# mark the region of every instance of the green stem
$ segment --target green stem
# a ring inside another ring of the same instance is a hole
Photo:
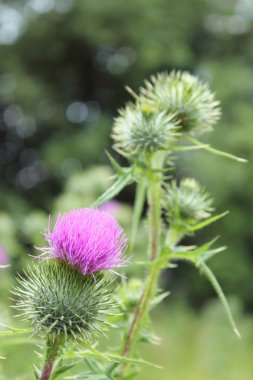
[[[138,306],[135,311],[132,322],[128,331],[122,353],[122,356],[126,357],[130,355],[134,344],[140,329],[149,309],[150,301],[152,300],[155,293],[160,270],[160,263],[157,259],[160,253],[160,240],[161,230],[160,207],[161,185],[161,175],[152,171],[151,172],[148,179],[148,194],[149,216],[150,233],[149,238],[149,253],[152,264],[149,272],[147,276],[145,286]],[[121,368],[121,375],[126,365],[124,362]]]
[[[160,215],[161,211],[160,209],[161,187],[161,182],[160,178],[157,174],[153,174],[149,181],[148,202],[149,206],[149,210],[150,236],[149,248],[150,256],[151,261],[155,260],[158,256],[160,252],[160,245],[161,223]]]
[[[135,243],[137,232],[140,222],[144,204],[145,201],[146,185],[145,181],[141,180],[138,184],[137,182],[136,194],[133,213],[133,217],[131,231],[131,235],[129,247],[129,253],[131,254],[133,251]]]
[[[64,344],[64,337],[53,337],[49,336],[47,339],[47,348],[46,357],[43,369],[41,375],[40,380],[49,380],[51,376],[53,369],[54,364],[59,352],[60,347]]]

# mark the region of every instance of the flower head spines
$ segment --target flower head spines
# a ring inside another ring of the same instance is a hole
[[[52,232],[48,229],[45,235],[50,247],[44,249],[49,258],[57,258],[66,261],[71,266],[80,270],[84,275],[103,270],[112,270],[125,264],[123,257],[127,242],[126,235],[113,216],[106,212],[96,209],[83,208],[71,211],[58,217]]]
[[[209,195],[204,190],[194,179],[190,178],[186,178],[181,181],[178,186],[174,180],[166,190],[165,194],[165,198],[164,204],[168,214],[168,220],[170,224],[177,224],[192,225],[200,221],[209,217],[212,210],[211,206],[212,200]]]
[[[113,305],[112,301],[113,281],[105,278],[101,272],[95,274],[83,276],[79,270],[71,267],[65,262],[61,260],[53,259],[38,262],[27,270],[26,276],[18,278],[19,286],[14,292],[18,297],[16,308],[23,312],[24,319],[30,320],[36,332],[46,335],[57,336],[63,335],[68,339],[80,340],[89,338],[98,331],[102,332],[103,322],[103,315]]]
[[[220,117],[220,113],[219,102],[215,100],[214,92],[213,94],[207,85],[194,76],[187,72],[173,71],[170,74],[166,73],[160,73],[151,77],[150,81],[145,81],[144,85],[140,90],[139,102],[142,109],[151,112],[163,111],[170,114],[172,113],[175,115],[182,132],[196,133],[209,131]]]
[[[164,112],[150,113],[143,112],[138,105],[128,104],[124,109],[119,110],[119,116],[115,118],[112,136],[115,142],[114,146],[117,151],[131,157],[147,152],[154,152],[164,150],[168,150],[171,145],[177,136],[177,127],[173,114],[168,115]]]

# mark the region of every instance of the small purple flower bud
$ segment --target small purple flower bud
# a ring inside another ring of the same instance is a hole
[[[116,216],[120,206],[120,203],[114,200],[112,200],[102,204],[99,208],[99,210],[101,210],[110,214],[115,217]]]
[[[96,209],[83,208],[83,209],[74,210],[62,215],[59,215],[52,232],[48,229],[45,235],[50,247],[41,249],[51,258],[57,258],[68,262],[71,267],[78,268],[83,275],[91,274],[98,271],[105,270],[112,270],[125,264],[126,262],[122,257],[126,247],[127,240],[125,234],[113,216],[106,212]]]
[[[0,246],[0,265],[7,265],[9,263],[9,259],[5,249],[3,246]]]

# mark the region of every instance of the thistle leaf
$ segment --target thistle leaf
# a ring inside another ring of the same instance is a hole
[[[36,367],[34,367],[34,370],[35,380],[39,380],[40,376],[40,372],[38,368]]]
[[[192,251],[187,250],[184,252],[181,250],[173,250],[171,257],[171,259],[182,260],[190,261],[206,275],[221,301],[226,313],[229,322],[236,335],[241,338],[240,334],[237,328],[231,311],[227,300],[225,295],[221,287],[211,269],[207,266],[205,262],[216,253],[223,251],[226,247],[220,247],[216,249],[209,249],[217,239],[216,238]]]
[[[156,368],[161,368],[161,367],[151,362],[142,359],[136,358],[131,358],[119,355],[114,353],[108,352],[101,352],[93,347],[84,350],[80,350],[75,352],[71,354],[71,353],[66,356],[66,355],[63,357],[69,358],[78,357],[87,359],[87,357],[93,357],[103,359],[110,362],[125,362],[130,363],[143,364],[155,367]]]
[[[202,143],[196,139],[191,137],[187,137],[187,140],[198,146],[202,146],[202,150],[203,149],[211,153],[227,158],[243,163],[249,162],[247,160],[234,155],[226,152],[221,151],[208,145]]]
[[[115,197],[116,195],[133,181],[133,177],[131,172],[127,171],[117,179],[115,183],[98,198],[90,207],[94,208],[99,207],[99,206]]]
[[[228,319],[231,326],[238,338],[241,338],[240,332],[238,330],[234,319],[229,305],[225,295],[222,289],[215,276],[211,270],[205,263],[204,261],[200,261],[198,265],[199,267],[203,272],[209,280],[217,294],[223,305]]]
[[[159,294],[156,296],[155,297],[151,302],[151,308],[152,308],[159,304],[160,303],[171,294],[171,293],[167,291],[165,292],[161,292],[163,293]]]
[[[66,372],[70,369],[74,367],[75,363],[73,364],[65,365],[61,367],[54,371],[53,375],[51,376],[51,380],[55,380],[60,375]]]
[[[180,151],[178,152],[183,151],[187,151],[198,150],[203,149],[210,146],[209,144],[204,144],[204,143],[200,145],[194,145],[178,146],[174,146],[170,149],[173,151],[177,151],[175,152]]]
[[[127,170],[126,168],[122,168],[120,165],[108,151],[106,151],[106,155],[107,155],[114,170],[116,174],[120,175],[119,176],[123,175],[126,171]]]
[[[85,358],[85,361],[90,370],[94,373],[102,373],[100,372],[104,369],[103,368],[97,361],[92,358]]]
[[[209,218],[204,220],[201,222],[192,226],[187,227],[188,231],[190,232],[194,232],[199,230],[211,224],[220,219],[229,213],[229,211],[226,211],[220,214],[216,215],[215,215]]]
[[[198,247],[193,246],[187,247],[182,247],[184,246],[169,248],[168,251],[168,256],[170,259],[179,260],[184,260],[192,262],[196,265],[197,265],[200,260],[206,260],[213,256],[215,254],[224,250],[226,248],[224,247],[218,247],[220,248],[210,250],[211,247],[218,238],[218,236],[210,241]]]

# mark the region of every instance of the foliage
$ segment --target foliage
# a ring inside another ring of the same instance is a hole
[[[14,217],[18,229],[16,235],[20,242],[18,253],[24,257],[27,246],[37,245],[36,239],[30,242],[19,234],[23,224],[23,215],[32,209],[50,212],[56,196],[61,194],[65,179],[91,164],[105,162],[104,148],[108,147],[109,117],[129,97],[122,89],[127,82],[134,91],[146,75],[157,71],[183,68],[198,73],[202,80],[208,80],[216,91],[225,111],[219,127],[213,133],[210,141],[223,149],[251,159],[252,151],[251,126],[252,112],[251,101],[252,93],[250,64],[252,52],[252,12],[248,2],[235,0],[222,4],[218,1],[202,0],[183,1],[180,5],[171,0],[147,1],[140,0],[127,2],[107,0],[102,4],[98,1],[86,2],[79,0],[66,2],[66,8],[62,9],[59,1],[52,1],[52,7],[33,5],[31,1],[17,2],[12,0],[5,4],[16,9],[23,18],[23,25],[13,42],[0,44],[1,61],[0,65],[1,143],[0,153],[1,174],[0,207]],[[252,281],[242,281],[250,277],[252,234],[247,220],[252,202],[251,175],[250,166],[231,170],[228,161],[219,162],[210,155],[184,155],[180,160],[180,176],[195,176],[210,189],[214,195],[218,209],[231,209],[232,223],[225,219],[221,223],[224,241],[231,242],[230,261],[226,254],[214,260],[215,269],[219,271],[227,288],[241,296],[248,308],[252,305]],[[210,294],[203,283],[178,271],[178,275],[173,274],[175,284],[180,277],[186,278],[185,287],[181,283],[182,296],[187,293],[195,303]],[[74,103],[76,112],[76,122],[67,118],[67,108]],[[130,189],[120,199],[129,202],[133,196]],[[194,281],[194,290],[188,290],[187,281]],[[213,227],[214,235],[220,234],[217,228]],[[237,268],[237,276],[231,275]],[[234,226],[241,227],[236,232]],[[15,251],[10,248],[9,255]],[[221,176],[225,182],[220,181]]]
[[[64,11],[58,0],[52,0],[50,8],[27,1],[24,8],[15,1],[6,2],[1,8],[3,16],[10,5],[23,19],[22,27],[12,42],[3,42],[5,34],[0,32],[0,115],[0,151],[1,200],[0,230],[1,244],[10,256],[11,269],[0,268],[9,285],[13,280],[11,276],[26,260],[27,249],[31,254],[33,245],[43,245],[43,231],[49,210],[55,217],[59,211],[86,205],[100,206],[116,196],[122,201],[132,203],[135,182],[136,194],[134,207],[121,204],[117,216],[122,218],[130,235],[129,254],[135,260],[126,273],[139,277],[149,271],[145,282],[124,284],[117,298],[119,316],[108,317],[108,323],[114,322],[123,333],[119,338],[124,345],[115,344],[110,352],[91,347],[73,347],[56,361],[54,377],[60,377],[86,356],[87,371],[74,374],[73,378],[111,379],[123,377],[134,378],[145,361],[138,355],[137,342],[157,342],[149,315],[150,310],[168,295],[159,291],[157,283],[159,272],[169,267],[176,270],[166,272],[165,286],[178,291],[179,297],[186,296],[198,307],[212,293],[206,282],[183,265],[184,260],[191,263],[205,274],[221,299],[232,327],[238,332],[223,291],[213,274],[214,269],[225,286],[242,298],[246,307],[252,308],[251,254],[252,238],[251,227],[246,217],[251,211],[252,199],[250,166],[234,165],[232,172],[230,160],[218,160],[212,153],[243,162],[236,154],[251,159],[252,146],[251,131],[252,108],[251,103],[252,93],[250,64],[252,52],[252,9],[248,2],[234,0],[228,3],[206,0],[193,0],[179,4],[171,0],[116,2],[111,0],[86,2],[79,0],[67,2]],[[105,172],[110,172],[104,167],[83,171],[91,164],[104,164],[106,157],[103,151],[109,146],[110,118],[129,96],[121,90],[126,82],[131,86],[127,89],[133,99],[115,120],[113,136],[118,152],[114,159],[108,154],[115,173],[114,180],[104,184]],[[199,192],[194,211],[186,201],[183,212],[179,212],[181,200],[191,196],[188,191],[180,193],[181,177],[197,177],[214,196],[216,210],[231,210],[230,218],[221,219],[226,213],[211,214],[210,199],[197,184]],[[211,129],[219,114],[218,104],[205,82],[211,83],[222,103],[224,114],[220,125],[209,139],[196,140],[194,133]],[[224,230],[220,248],[214,248],[208,232],[202,232],[195,237],[196,232],[218,220],[217,226],[210,226],[209,232],[214,236]],[[164,71],[141,86],[140,93],[136,90],[145,76],[157,71]],[[224,249],[225,240],[229,245],[229,255],[217,255],[209,268],[208,260]],[[178,181],[171,181],[172,166],[176,164]],[[15,329],[7,327],[2,334],[15,335]],[[145,257],[146,243],[149,239],[149,260]],[[172,67],[177,69],[170,76],[166,75]],[[166,204],[166,199],[174,201],[176,206]],[[167,133],[163,136],[160,126],[161,122]],[[25,342],[26,338],[18,337],[16,342]],[[192,72],[197,73],[201,80],[195,79]],[[130,159],[130,166],[126,167],[126,157]],[[192,89],[199,95],[195,98],[191,93]],[[188,69],[187,73],[181,74],[180,69]],[[131,123],[131,134],[126,134]],[[65,365],[65,359],[74,361]],[[182,378],[191,376],[182,372]],[[138,124],[132,122],[138,116]]]

